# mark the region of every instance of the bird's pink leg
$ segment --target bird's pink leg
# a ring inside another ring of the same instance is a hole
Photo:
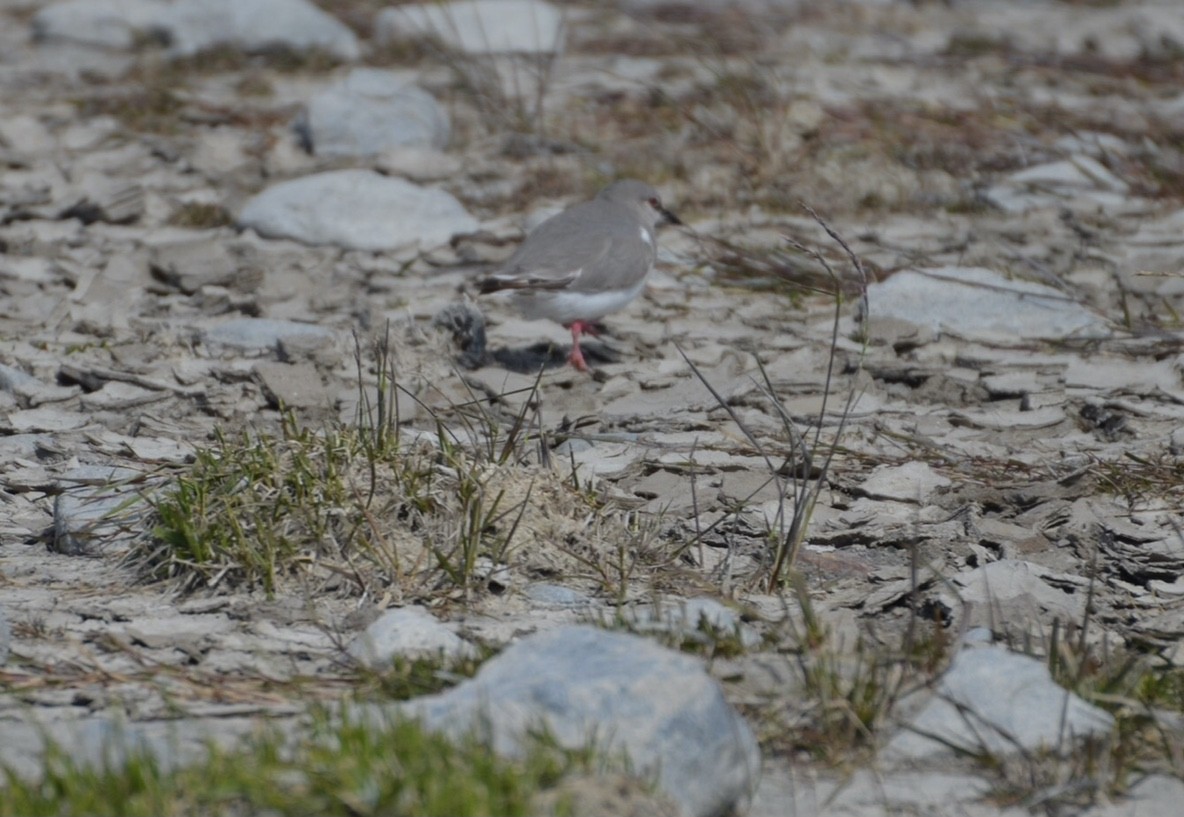
[[[569,325],[572,335],[573,345],[568,360],[573,367],[582,372],[588,371],[588,367],[579,345],[580,334],[588,329],[586,323],[579,321],[574,321]]]

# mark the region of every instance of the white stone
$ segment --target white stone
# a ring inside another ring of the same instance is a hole
[[[431,94],[413,84],[413,79],[395,72],[366,68],[356,68],[341,82],[323,91],[310,101],[306,115],[297,126],[315,154],[322,157],[371,156],[399,147],[412,146],[442,148],[448,143],[450,128],[447,114]]]
[[[428,248],[448,242],[454,235],[475,232],[480,225],[451,194],[441,190],[421,187],[401,179],[385,177],[366,170],[342,170],[318,174],[280,183],[259,194],[245,205],[238,223],[268,238],[287,238],[314,245],[331,244],[350,249],[377,251],[391,251],[410,246]]]
[[[1107,337],[1111,332],[1105,320],[1074,301],[1068,294],[1038,283],[1009,279],[991,270],[977,267],[943,267],[934,269],[902,271],[868,288],[868,313],[875,319],[890,317],[969,339],[1017,341],[1024,339],[1052,339],[1070,337]]]
[[[297,49],[320,48],[343,60],[352,61],[361,57],[359,43],[353,32],[341,22],[306,0],[180,0],[166,8],[159,18],[158,25],[168,33],[171,53],[178,56],[188,56],[218,45],[229,44],[253,51],[280,46]]]
[[[124,49],[132,47],[141,33],[156,27],[165,6],[157,0],[67,0],[41,8],[33,18],[32,25],[34,38],[41,41],[58,40],[103,47]]]
[[[456,658],[474,655],[477,650],[423,608],[414,606],[386,611],[351,642],[347,649],[348,654],[365,665],[374,668],[390,664],[397,658]]]
[[[1053,682],[1046,663],[1031,657],[1019,655],[998,647],[970,647],[959,653],[937,686],[936,693],[903,730],[890,741],[885,754],[891,758],[925,758],[956,753],[958,749],[973,754],[988,753],[997,756],[1044,750],[1063,753],[1072,749],[1077,738],[1105,734],[1113,728],[1113,717]]]
[[[935,472],[927,462],[913,461],[898,466],[882,465],[874,469],[869,477],[858,489],[870,498],[923,503],[936,488],[950,486],[951,480]]]

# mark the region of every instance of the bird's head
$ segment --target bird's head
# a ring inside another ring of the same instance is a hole
[[[652,186],[637,180],[621,180],[610,185],[600,192],[599,197],[629,207],[639,214],[643,223],[653,227],[666,223],[679,225],[683,223],[675,214],[664,208],[659,194]]]

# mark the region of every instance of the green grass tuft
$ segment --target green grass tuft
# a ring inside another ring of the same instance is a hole
[[[42,779],[30,782],[5,769],[0,788],[0,817],[27,817],[107,814],[168,816],[175,815],[381,815],[524,815],[538,813],[532,804],[539,793],[552,788],[570,771],[587,768],[587,753],[562,751],[540,740],[518,761],[496,757],[476,737],[454,742],[407,719],[377,726],[352,717],[331,718],[321,712],[308,735],[290,743],[272,733],[252,738],[242,749],[228,750],[208,747],[205,758],[192,765],[167,770],[146,751],[135,751],[121,761],[90,768],[74,761],[62,746],[49,746]],[[556,813],[566,812],[560,799]]]

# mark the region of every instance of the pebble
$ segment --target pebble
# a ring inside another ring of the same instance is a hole
[[[283,343],[293,338],[332,339],[336,334],[328,329],[310,324],[290,321],[260,318],[242,318],[224,322],[207,328],[202,334],[203,343],[215,351],[224,347],[233,349],[258,351],[269,350],[278,351]]]
[[[477,648],[461,638],[451,629],[422,607],[412,606],[386,611],[353,640],[346,649],[349,655],[369,668],[387,667],[396,659],[434,658],[451,660],[474,656]]]

